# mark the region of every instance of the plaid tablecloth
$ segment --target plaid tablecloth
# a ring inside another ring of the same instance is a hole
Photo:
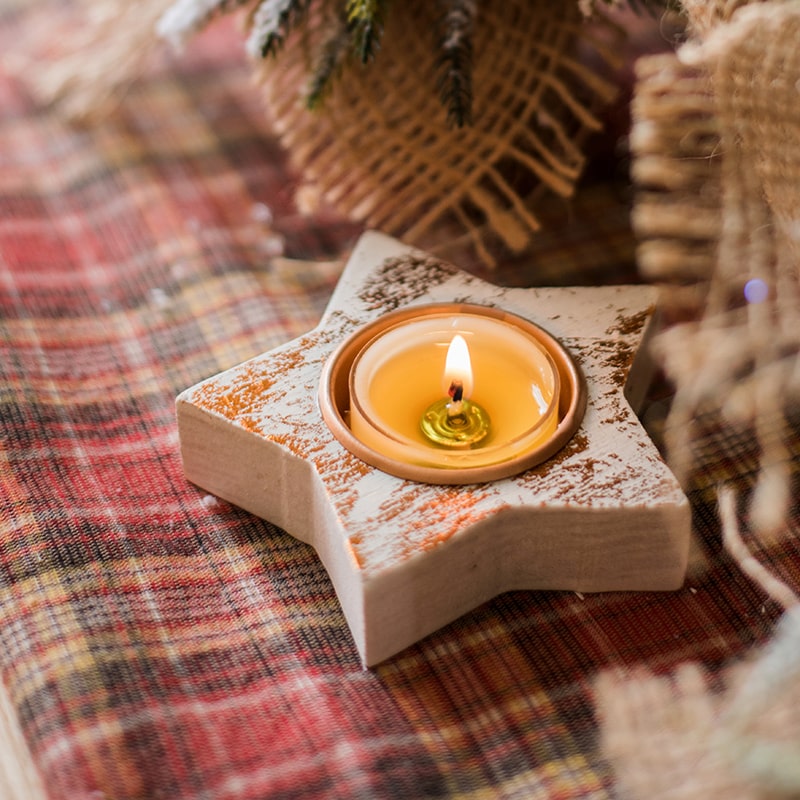
[[[173,404],[179,390],[314,327],[358,229],[330,214],[303,218],[292,205],[293,175],[270,130],[236,43],[223,35],[182,62],[135,84],[116,113],[98,125],[76,128],[34,101],[20,80],[0,71],[0,666],[9,728],[18,727],[36,777],[51,800],[234,798],[614,798],[614,776],[599,747],[593,692],[596,676],[609,667],[663,671],[690,658],[715,671],[769,635],[779,611],[721,552],[712,508],[696,499],[696,530],[706,563],[678,593],[595,595],[519,592],[501,596],[374,669],[363,670],[329,581],[313,550],[271,525],[209,496],[182,477]],[[544,236],[531,260],[507,265],[493,279],[515,282],[606,282],[632,278],[632,246],[623,205],[588,184],[562,226]],[[773,567],[798,581],[798,551],[788,544],[769,553]],[[20,17],[7,13],[2,41],[11,46]]]

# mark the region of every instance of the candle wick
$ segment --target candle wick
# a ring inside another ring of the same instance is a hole
[[[459,381],[452,381],[448,390],[448,395],[451,399],[451,402],[447,404],[446,410],[448,419],[452,421],[462,418],[464,413],[463,401],[463,384]]]

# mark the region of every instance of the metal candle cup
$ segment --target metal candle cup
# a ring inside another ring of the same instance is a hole
[[[438,304],[393,312],[358,331],[334,353],[323,372],[320,390],[320,406],[329,427],[342,444],[368,463],[397,476],[425,482],[450,484],[483,482],[513,475],[544,459],[564,445],[580,421],[586,401],[581,379],[569,355],[552,337],[533,323],[498,309],[467,304]],[[446,350],[456,333],[465,337],[473,364],[474,388],[472,399],[489,413],[490,433],[474,446],[463,449],[444,448],[431,442],[420,429],[420,421],[441,391]]]

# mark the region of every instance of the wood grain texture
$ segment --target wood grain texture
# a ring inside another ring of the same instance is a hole
[[[274,523],[315,548],[330,575],[364,664],[376,664],[503,591],[547,589],[589,592],[624,590],[672,590],[682,586],[690,537],[690,512],[687,500],[640,423],[634,410],[647,386],[649,365],[641,346],[649,331],[656,299],[655,289],[640,286],[542,289],[509,289],[490,285],[377,233],[366,233],[355,248],[320,324],[310,333],[185,390],[176,401],[185,476],[202,488]],[[543,326],[569,349],[585,376],[589,395],[583,423],[566,446],[546,462],[512,478],[473,486],[444,486],[416,483],[388,475],[362,462],[336,441],[321,416],[317,402],[318,382],[326,361],[338,344],[360,326],[395,308],[413,304],[456,301],[498,306]]]

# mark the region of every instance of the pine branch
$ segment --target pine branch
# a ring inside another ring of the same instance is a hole
[[[251,55],[264,58],[270,55],[276,55],[282,46],[289,33],[304,16],[313,0],[263,0],[258,7],[253,17],[251,32],[247,44],[247,48]]]
[[[372,59],[380,46],[380,41],[383,31],[385,15],[389,0],[346,0],[346,14],[355,51],[362,63],[366,63]]]
[[[337,15],[331,22],[330,33],[322,45],[312,75],[306,102],[309,109],[314,109],[319,107],[328,93],[335,78],[341,71],[343,66],[351,52],[350,32],[345,15]]]
[[[443,34],[440,46],[437,85],[442,101],[447,110],[448,121],[460,127],[472,122],[472,77],[473,55],[473,34],[478,0],[444,0],[447,7],[443,20]]]

